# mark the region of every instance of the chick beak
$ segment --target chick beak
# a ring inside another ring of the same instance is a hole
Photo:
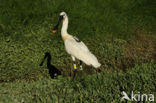
[[[58,29],[58,27],[60,23],[63,19],[63,16],[60,16],[58,21],[57,25],[53,28],[52,33],[56,33]]]

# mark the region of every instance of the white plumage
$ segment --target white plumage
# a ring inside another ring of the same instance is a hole
[[[81,41],[82,42],[77,42],[74,38],[73,36],[69,35],[68,35],[67,39],[64,40],[65,47],[67,52],[68,53],[72,56],[84,62],[85,64],[90,65],[91,65],[96,68],[100,67],[101,64],[99,63],[97,59],[89,50],[85,44]]]
[[[88,65],[92,65],[95,68],[97,68],[101,66],[101,65],[98,61],[96,57],[92,54],[84,43],[77,38],[72,36],[73,35],[68,34],[67,30],[68,26],[68,17],[66,13],[65,12],[61,12],[60,14],[60,18],[58,23],[56,27],[53,30],[54,34],[55,33],[57,28],[58,28],[57,26],[59,25],[61,18],[63,21],[63,22],[61,30],[61,34],[62,38],[64,41],[65,46],[67,53],[71,55],[73,60],[74,62],[76,57],[77,59],[82,61],[86,64]]]

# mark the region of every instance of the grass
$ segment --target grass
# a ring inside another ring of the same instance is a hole
[[[17,81],[12,83],[6,83],[0,84],[1,89],[0,91],[0,95],[1,99],[0,102],[9,103],[24,103],[54,103],[61,102],[70,103],[68,102],[77,103],[98,103],[109,102],[113,103],[118,102],[118,103],[122,102],[124,103],[126,101],[121,101],[121,91],[125,91],[129,94],[131,94],[132,89],[137,94],[139,90],[142,93],[151,93],[155,95],[156,95],[155,90],[155,81],[156,77],[154,72],[156,72],[156,65],[154,64],[143,64],[139,66],[138,65],[133,68],[128,70],[126,73],[122,72],[121,71],[116,73],[117,72],[111,73],[113,72],[105,72],[101,74],[95,75],[84,75],[80,77],[73,80],[70,78],[66,78],[60,77],[59,76],[57,80],[45,79],[41,79],[37,81],[30,82],[30,83],[22,81],[22,82]]]
[[[140,1],[132,0],[118,0],[120,1],[112,0],[104,0],[90,1],[86,0],[82,1],[76,0],[68,0],[70,1],[62,0],[29,0],[25,1],[21,0],[11,0],[8,2],[4,0],[0,0],[0,50],[0,87],[2,87],[0,94],[0,102],[11,102],[9,101],[19,102],[23,100],[27,102],[45,102],[54,100],[54,102],[63,100],[68,101],[76,101],[100,102],[102,101],[109,102],[109,100],[113,102],[119,102],[118,93],[119,95],[122,90],[115,86],[125,86],[123,88],[130,92],[132,89],[145,91],[150,93],[154,90],[153,85],[155,84],[154,79],[156,56],[155,50],[156,50],[155,42],[156,38],[155,33],[156,12],[155,5],[156,4],[154,0],[144,0]],[[60,35],[60,30],[55,35],[50,32],[56,24],[61,11],[65,11],[69,16],[69,27],[68,31],[69,33],[78,37],[82,40],[97,57],[102,65],[100,68],[101,73],[98,74],[99,79],[95,73],[95,70],[91,67],[84,65],[84,73],[81,78],[71,81],[69,77],[72,64],[71,58],[65,51],[64,45]],[[59,69],[64,75],[53,80],[51,80],[45,63],[41,68],[39,65],[46,52],[50,52],[52,59],[51,63]],[[71,95],[65,96],[65,92],[70,92],[70,88],[71,92],[76,97],[72,98]],[[128,89],[127,85],[130,81],[134,82],[133,86]],[[148,82],[141,78],[144,76],[148,75],[147,80],[151,80]],[[142,86],[141,89],[136,88],[138,85],[145,85],[146,89]],[[102,88],[104,91],[96,91],[96,88]],[[95,97],[91,97],[91,93],[96,93]],[[63,91],[65,85],[69,90]],[[120,81],[121,78],[121,83],[114,84],[114,82]],[[117,93],[109,95],[107,94],[114,92]],[[33,86],[37,89],[33,92]],[[100,82],[103,87],[99,87]],[[57,86],[61,87],[53,90]],[[131,76],[131,72],[134,77],[133,79]],[[123,80],[126,77],[128,81]],[[12,88],[10,91],[6,88]],[[80,87],[76,86],[77,82]],[[43,91],[47,92],[42,95]],[[54,87],[50,85],[54,83]],[[78,92],[78,88],[82,89]],[[143,71],[142,70],[148,71],[147,73]],[[92,81],[95,81],[94,86]],[[117,88],[117,90],[113,89],[112,88]],[[7,90],[6,94],[3,93]],[[127,84],[121,84],[126,82]],[[61,91],[58,94],[57,91]],[[70,99],[66,99],[69,96]],[[13,86],[13,88],[8,86]],[[27,84],[30,83],[30,86]],[[139,72],[143,73],[139,74]],[[91,74],[93,75],[86,75]]]
[[[126,37],[132,34],[135,30],[139,29],[147,29],[151,31],[155,31],[154,27],[155,17],[154,0],[151,1],[145,0],[140,1],[130,0],[125,1],[123,0],[118,1],[114,0],[108,1],[110,0],[97,0],[96,2],[92,1],[88,2],[87,0],[83,1],[78,1],[80,0],[73,1],[71,0],[70,3],[63,1],[60,0],[56,2],[57,1],[45,0],[47,1],[39,0],[34,1],[28,0],[29,1],[23,3],[23,1],[21,0],[11,0],[10,2],[4,1],[2,1],[1,6],[2,10],[1,11],[1,28],[10,32],[14,32],[17,30],[25,28],[25,26],[35,26],[35,24],[40,24],[40,25],[45,22],[49,24],[55,25],[58,18],[58,14],[62,11],[66,11],[68,14],[70,19],[69,30],[72,33],[84,33],[85,35],[89,34],[91,35],[102,34],[104,35],[109,34],[115,36]],[[48,24],[44,26],[48,27]],[[78,34],[82,36],[84,35],[82,34]]]

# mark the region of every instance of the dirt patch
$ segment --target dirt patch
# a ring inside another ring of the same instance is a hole
[[[156,62],[156,37],[154,35],[150,35],[146,33],[140,32],[136,32],[136,35],[129,41],[128,42],[125,49],[123,54],[124,58],[122,60],[121,67],[123,70],[127,68],[130,68],[135,66],[135,64],[139,64],[149,62]]]

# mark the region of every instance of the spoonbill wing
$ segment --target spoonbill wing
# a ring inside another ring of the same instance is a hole
[[[81,40],[81,42],[77,42],[73,37],[71,38],[69,38],[65,40],[65,47],[67,52],[78,59],[84,62],[85,64],[94,66],[96,68],[100,66],[101,65],[98,61],[96,57],[91,53],[87,47]]]

